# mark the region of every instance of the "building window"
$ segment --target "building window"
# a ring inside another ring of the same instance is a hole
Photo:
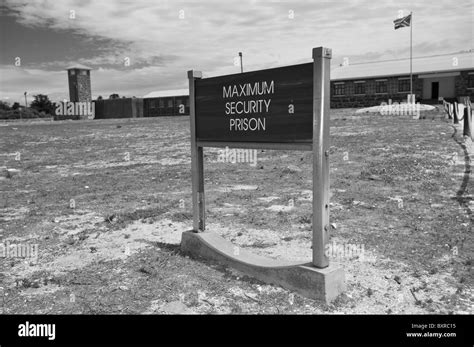
[[[81,70],[80,73],[80,75],[87,75],[87,70]]]
[[[189,98],[186,98],[186,107],[189,107],[190,105],[190,103]]]
[[[176,106],[178,106],[178,107],[182,104],[182,100],[180,99],[176,99]]]
[[[355,82],[354,85],[354,94],[358,95],[362,95],[365,94],[365,82]]]
[[[155,107],[155,100],[150,100],[150,108],[154,109]]]
[[[387,93],[387,80],[376,80],[375,85],[375,92],[378,94]]]
[[[75,75],[75,70],[70,70],[70,75]]]
[[[164,108],[165,105],[164,100],[165,99],[160,98],[159,101],[159,106],[160,108]]]
[[[345,84],[343,83],[335,83],[334,86],[334,95],[338,95],[340,96],[345,94]]]
[[[168,108],[172,108],[173,106],[173,99],[169,99],[168,102]]]
[[[410,92],[410,79],[399,79],[398,82],[398,92]]]
[[[474,73],[469,73],[468,76],[468,88],[474,88]]]

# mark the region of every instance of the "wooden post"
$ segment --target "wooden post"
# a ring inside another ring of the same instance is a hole
[[[205,231],[205,207],[204,188],[203,165],[203,148],[198,146],[196,136],[196,121],[195,98],[195,80],[202,78],[202,73],[199,71],[188,70],[189,87],[190,115],[191,152],[192,187],[193,219],[193,232]]]
[[[453,103],[453,124],[459,124],[458,109],[458,104],[456,100],[454,100]]]
[[[328,258],[325,254],[325,247],[328,241],[329,225],[329,134],[330,82],[330,63],[332,55],[331,49],[323,47],[313,48],[313,226],[312,250],[313,252],[313,266],[320,268],[324,268],[328,266],[329,262]]]
[[[463,131],[463,135],[468,137],[472,139],[473,138],[472,121],[472,108],[471,102],[469,97],[465,97],[464,102],[465,107],[464,110],[464,116]]]
[[[452,119],[451,105],[448,101],[447,103],[443,98],[443,106],[447,114],[448,118],[448,119]]]

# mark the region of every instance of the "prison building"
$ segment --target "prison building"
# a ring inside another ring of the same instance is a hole
[[[144,105],[143,106],[143,113],[144,117],[173,116],[189,115],[189,89],[180,89],[178,90],[154,91],[143,96]]]
[[[399,59],[373,62],[349,64],[341,64],[331,69],[331,108],[356,107],[364,107],[380,105],[381,102],[386,102],[390,99],[394,102],[406,101],[410,90],[410,59]],[[413,92],[417,101],[424,103],[436,103],[443,98],[459,98],[467,96],[474,97],[474,51],[441,55],[412,58]]]

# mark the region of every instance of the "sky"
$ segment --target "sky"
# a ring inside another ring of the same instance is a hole
[[[199,70],[207,77],[240,72],[240,65],[234,65],[234,58],[243,52],[243,66],[246,71],[310,62],[312,58],[312,48],[322,46],[333,48],[332,66],[341,64],[345,57],[350,63],[405,58],[409,57],[410,28],[394,29],[393,20],[413,11],[413,57],[467,51],[473,48],[473,2],[469,0],[414,1],[372,0],[325,1],[213,0],[174,1],[158,0],[103,0],[99,1],[83,0],[3,0],[0,11],[0,101],[24,103],[23,92],[28,91],[28,103],[37,93],[46,94],[54,101],[69,99],[66,67],[79,63],[91,67],[92,95],[106,98],[111,94],[140,97],[152,91],[188,88],[187,70]]]

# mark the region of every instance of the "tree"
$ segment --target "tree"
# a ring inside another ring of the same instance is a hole
[[[1,101],[0,99],[0,110],[10,110],[10,107],[8,103],[4,101]]]
[[[97,99],[98,100],[103,100],[103,97],[102,96],[98,96]]]
[[[54,109],[55,109],[54,105],[49,99],[47,95],[39,94],[34,96],[34,101],[30,104],[31,107],[39,112],[43,112],[47,114],[54,114]]]
[[[14,103],[11,108],[13,110],[19,109],[20,108],[20,104],[18,102],[14,102]]]
[[[114,94],[116,93],[112,94],[109,96],[109,99],[119,99],[120,98],[119,94]]]

